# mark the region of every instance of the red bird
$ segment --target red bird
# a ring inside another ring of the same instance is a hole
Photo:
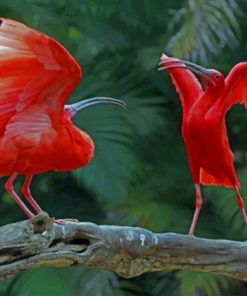
[[[234,157],[230,147],[226,129],[225,118],[227,112],[235,103],[243,103],[247,108],[247,63],[239,63],[231,70],[226,79],[221,72],[213,69],[206,69],[193,63],[171,58],[163,54],[160,63],[163,67],[160,70],[166,69],[170,74],[177,91],[179,94],[183,110],[182,132],[188,155],[189,163],[195,185],[196,196],[195,211],[189,234],[194,235],[197,222],[203,202],[200,185],[213,185],[218,186],[222,185],[234,189],[236,193],[237,200],[243,216],[245,224],[247,225],[247,217],[244,203],[239,191],[240,185],[234,166],[233,161]],[[197,74],[201,78],[205,84],[205,91],[196,77],[193,73]]]
[[[62,172],[72,170],[87,165],[91,160],[94,154],[94,143],[88,134],[74,125],[71,120],[81,109],[99,103],[111,103],[124,107],[124,102],[116,99],[101,97],[92,98],[70,105],[65,105],[71,93],[81,80],[82,74],[81,68],[67,50],[55,40],[16,21],[0,18],[0,177],[10,176],[4,187],[30,219],[42,211],[40,207],[31,195],[29,188],[33,175],[53,170]],[[22,190],[23,195],[35,212],[30,211],[14,190],[13,183],[19,174],[26,176]]]

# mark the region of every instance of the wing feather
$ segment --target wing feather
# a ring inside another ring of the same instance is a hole
[[[63,108],[70,94],[80,81],[82,74],[81,68],[65,48],[55,40],[18,22],[12,20],[1,18],[0,21],[0,138],[4,135],[17,138],[26,134],[32,135],[35,141],[39,138],[38,133],[43,133],[50,125],[50,119],[47,114],[52,111],[57,111],[58,117],[62,118]],[[36,118],[30,113],[30,106],[36,106],[33,111]]]
[[[30,106],[24,111],[26,112],[21,112],[14,115],[9,121],[6,127],[5,138],[12,138],[18,148],[24,149],[37,146],[39,145],[43,135],[45,135],[51,131],[52,125],[51,119],[47,113],[43,112],[43,114],[38,106]]]
[[[184,112],[187,112],[199,96],[203,94],[203,90],[200,83],[196,77],[190,70],[177,68],[168,68],[167,70],[170,74],[174,85],[179,96],[183,107]],[[173,60],[174,62],[174,58],[169,57],[162,53],[161,62],[169,62],[170,59],[171,61],[171,66]],[[184,64],[179,64],[182,65]]]
[[[223,108],[223,113],[225,114],[233,105],[238,103],[246,105],[245,106],[246,109],[247,107],[247,62],[243,62],[236,65],[235,65],[229,73],[226,79],[225,80],[225,94],[222,100]]]

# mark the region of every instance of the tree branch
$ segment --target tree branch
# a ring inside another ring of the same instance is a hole
[[[91,223],[77,223],[67,222],[63,225],[53,224],[53,220],[44,212],[31,220],[15,223],[0,227],[0,278],[3,279],[11,275],[17,274],[22,271],[41,266],[57,266],[55,267],[78,265],[89,266],[113,271],[126,278],[134,277],[146,272],[151,272],[164,270],[185,269],[193,271],[201,271],[224,275],[242,280],[247,280],[247,243],[240,242],[206,239],[172,233],[155,234],[145,229],[135,227],[115,226],[101,226]]]

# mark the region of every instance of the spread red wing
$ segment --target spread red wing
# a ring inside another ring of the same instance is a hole
[[[203,92],[201,85],[196,77],[191,71],[187,69],[175,68],[168,68],[167,70],[171,75],[172,80],[179,95],[182,103],[183,108],[185,112],[188,111],[195,101]],[[174,59],[174,58],[166,56],[165,54],[162,54],[161,60],[159,61],[163,62],[167,62],[171,61],[171,64],[164,64],[164,66],[171,66],[175,65],[182,66],[185,64],[179,63],[173,63]]]
[[[234,66],[230,72],[225,80],[226,85],[225,90],[225,95],[222,101],[223,105],[223,112],[225,113],[230,109],[232,105],[237,104],[237,103],[244,104],[247,109],[247,62],[243,62]]]
[[[65,48],[60,45],[57,41],[18,22],[11,20],[1,18],[0,21],[0,138],[4,135],[9,122],[13,128],[14,116],[24,112],[34,106],[41,106],[40,111],[42,113],[52,111],[56,111],[62,117],[63,107],[70,94],[80,81],[82,75],[81,68]],[[25,126],[25,117],[24,115],[22,125]]]

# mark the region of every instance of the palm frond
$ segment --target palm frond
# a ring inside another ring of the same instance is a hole
[[[168,43],[166,50],[176,56],[182,58],[186,57],[196,61],[207,63],[210,57],[219,55],[224,47],[227,46],[234,49],[239,43],[238,38],[240,34],[240,30],[238,18],[241,12],[236,0],[234,3],[230,0],[219,1],[209,0],[198,1],[194,0],[187,0],[182,8],[176,11],[170,22],[170,32],[174,34]]]
[[[75,268],[74,271],[74,283],[79,293],[78,295],[99,296],[122,296],[126,295],[119,289],[120,286],[118,278],[113,272],[103,271],[93,269]]]
[[[180,288],[181,294],[183,296],[204,295],[211,296],[220,295],[222,287],[226,289],[229,287],[227,279],[222,276],[215,276],[207,273],[197,272],[182,271],[178,271],[176,274],[177,279],[179,279],[181,284]]]
[[[69,296],[74,294],[76,290],[73,288],[71,279],[68,272],[64,269],[57,270],[57,269],[48,268],[44,267],[44,268],[37,269],[33,271],[28,271],[24,273],[20,276],[15,277],[9,284],[9,286],[6,290],[4,295],[34,295],[41,296],[45,295],[49,296],[58,295]]]
[[[127,110],[120,110],[107,106],[99,106],[86,111],[79,117],[77,122],[79,126],[86,130],[93,138],[96,144],[96,153],[95,158],[89,166],[78,170],[73,173],[79,183],[85,185],[91,190],[96,193],[99,200],[113,203],[122,202],[127,196],[130,180],[133,180],[133,175],[138,166],[137,156],[134,150],[135,140],[134,134],[145,137],[164,122],[159,107],[163,101],[163,97],[155,96],[151,96],[151,86],[147,84],[145,75],[140,75],[138,68],[132,66],[132,63],[123,63],[120,55],[109,59],[104,58],[104,63],[100,62],[96,62],[92,68],[92,74],[84,79],[83,83],[77,92],[83,97],[91,96],[95,93],[105,95],[113,96],[125,100],[127,104]],[[93,79],[97,80],[97,84],[93,83]],[[101,60],[100,55],[97,60]]]

